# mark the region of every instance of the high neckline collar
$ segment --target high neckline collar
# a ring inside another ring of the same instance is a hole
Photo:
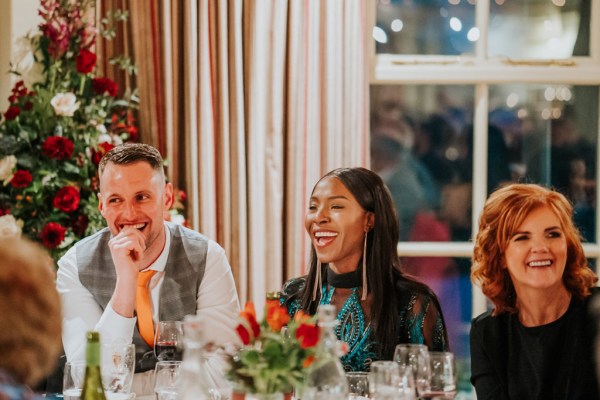
[[[360,267],[355,270],[351,272],[339,274],[335,273],[328,265],[327,270],[327,283],[332,286],[338,288],[355,288],[361,286],[362,276],[362,267]]]

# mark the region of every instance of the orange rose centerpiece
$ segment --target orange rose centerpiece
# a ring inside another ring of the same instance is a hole
[[[267,300],[263,320],[259,323],[257,319],[253,303],[247,302],[240,316],[240,322],[236,329],[244,345],[232,357],[228,377],[234,384],[234,390],[240,392],[265,395],[276,393],[290,393],[294,388],[302,385],[305,377],[305,370],[317,357],[316,353],[319,336],[319,329],[314,318],[299,311],[291,321],[286,308],[280,305],[278,299]]]

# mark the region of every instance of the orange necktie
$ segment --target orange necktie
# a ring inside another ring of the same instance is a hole
[[[154,347],[154,329],[152,315],[151,298],[148,286],[151,279],[157,271],[155,270],[147,270],[149,271],[139,272],[137,278],[136,301],[137,320],[138,328],[141,336],[148,345],[152,348]]]

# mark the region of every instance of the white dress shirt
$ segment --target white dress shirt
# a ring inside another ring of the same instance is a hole
[[[109,303],[103,312],[87,288],[79,281],[75,250],[73,246],[58,262],[59,268],[57,274],[57,288],[61,297],[63,317],[62,336],[63,344],[68,361],[85,360],[86,332],[92,330],[100,332],[101,343],[131,343],[136,323],[136,317],[129,318],[121,316],[114,311]],[[231,269],[224,250],[214,241],[208,239],[205,273],[199,287],[197,302],[197,314],[210,324],[203,333],[207,341],[220,345],[239,344],[240,340],[235,330],[240,309],[239,302]],[[154,263],[147,268],[158,271],[153,277],[150,283],[154,323],[157,324],[159,312],[158,308],[160,291],[163,281],[164,272],[170,249],[171,235],[165,224],[166,241],[163,251]],[[206,363],[207,370],[217,387],[228,386],[224,376],[227,365],[223,352],[216,352],[207,357]],[[132,390],[138,395],[153,394],[151,375],[153,371],[136,374]]]

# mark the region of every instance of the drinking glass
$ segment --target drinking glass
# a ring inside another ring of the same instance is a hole
[[[367,398],[369,394],[369,389],[368,372],[347,372],[346,377],[348,381],[349,391],[349,399],[356,399]]]
[[[400,344],[395,347],[394,360],[400,365],[408,368],[412,370],[415,383],[418,394],[430,391],[430,385],[431,375],[429,353],[426,345],[418,344]]]
[[[181,361],[183,353],[183,341],[182,343],[183,334],[182,321],[160,321],[157,326],[157,331],[155,337],[155,355],[159,361]]]
[[[376,361],[371,364],[369,376],[369,391],[370,397],[379,400],[414,400],[416,394],[415,389],[415,385],[411,369],[400,365],[394,361]]]
[[[86,364],[84,361],[75,361],[73,362],[67,362],[65,365],[63,377],[63,395],[65,400],[79,400],[81,393],[85,376]]]
[[[456,371],[454,361],[454,355],[449,352],[430,352],[431,378],[430,392],[420,393],[420,396],[424,398],[443,399],[453,399],[456,395]]]
[[[128,398],[130,393],[135,369],[135,344],[115,343],[113,344],[103,344],[101,356],[101,368],[103,384],[107,398]]]
[[[156,363],[154,381],[154,392],[155,390],[157,400],[176,400],[178,393],[177,389],[179,384],[179,379],[181,375],[181,361],[160,361]]]

